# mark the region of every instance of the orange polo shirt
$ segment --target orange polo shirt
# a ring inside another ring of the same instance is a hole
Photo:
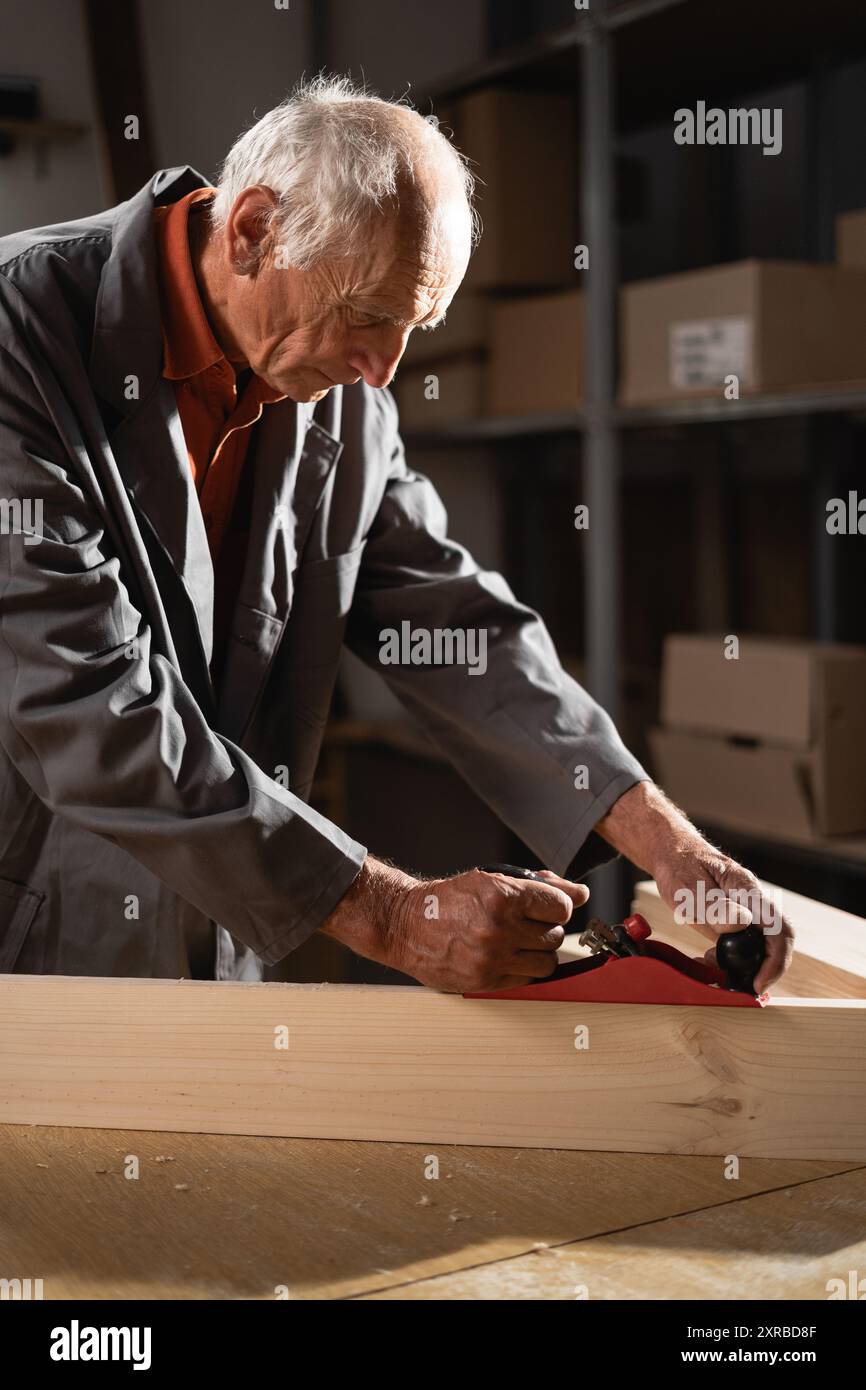
[[[225,356],[214,335],[201,302],[190,253],[189,218],[203,215],[202,204],[212,199],[215,189],[202,188],[154,212],[164,351],[163,376],[172,381],[191,470],[202,512],[215,571],[214,660],[221,650],[230,618],[231,597],[239,581],[243,559],[229,532],[253,425],[260,419],[265,405],[286,397],[251,373],[239,393],[237,372]]]

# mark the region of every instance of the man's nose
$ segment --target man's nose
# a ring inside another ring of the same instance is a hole
[[[409,334],[409,330],[399,330],[395,329],[385,338],[375,343],[357,344],[348,357],[348,365],[362,376],[367,385],[378,388],[389,385],[405,349]]]

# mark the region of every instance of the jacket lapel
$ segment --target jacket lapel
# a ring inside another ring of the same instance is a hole
[[[112,251],[104,270],[97,304],[90,369],[94,390],[110,406],[116,423],[108,438],[124,485],[143,525],[147,547],[155,561],[161,595],[181,661],[192,661],[212,703],[214,698],[209,669],[213,640],[213,568],[171,383],[162,377],[162,333],[152,216],[154,207],[177,200],[207,182],[195,170],[185,167],[160,171],[149,184],[118,210],[113,232]]]
[[[220,731],[238,743],[242,741],[256,708],[291,612],[295,573],[325,486],[344,446],[324,425],[312,420],[309,407],[287,402],[267,407],[256,429],[255,449],[245,465],[256,467],[253,509],[245,572],[233,621],[221,682],[218,719]],[[322,417],[334,425],[333,409],[339,410],[339,402],[332,402]],[[294,416],[294,431],[288,428],[289,413]]]
[[[130,499],[146,528],[148,549],[159,548],[168,564],[164,569],[171,587],[165,598],[169,614],[184,614],[184,620],[195,627],[200,658],[209,668],[213,645],[214,574],[205,527],[188,460],[185,441],[171,383],[160,377],[145,408],[125,420],[109,440]]]

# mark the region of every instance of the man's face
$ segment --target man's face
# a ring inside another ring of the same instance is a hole
[[[434,232],[423,218],[384,216],[374,225],[364,255],[325,262],[308,271],[280,267],[280,247],[267,240],[264,257],[249,274],[232,269],[225,282],[224,318],[234,342],[230,355],[243,360],[271,386],[297,402],[318,402],[335,384],[353,384],[362,379],[375,388],[390,383],[413,328],[436,323],[444,314],[465,273],[469,252],[468,223],[464,209],[457,200],[440,211]],[[233,243],[230,225],[225,252],[237,267],[237,240]]]

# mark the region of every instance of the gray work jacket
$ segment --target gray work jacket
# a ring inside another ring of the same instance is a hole
[[[134,198],[94,217],[0,238],[0,972],[176,977],[190,974],[189,941],[211,931],[217,978],[253,978],[301,944],[328,916],[358,874],[366,849],[307,805],[343,642],[376,666],[384,629],[485,629],[489,637],[485,675],[454,665],[381,665],[391,687],[472,786],[548,865],[563,872],[601,844],[592,827],[626,789],[646,774],[622,744],[609,718],[562,669],[542,621],[447,536],[444,510],[431,484],[406,466],[392,395],[363,385],[335,389],[316,407],[285,401],[269,405],[255,428],[246,466],[254,469],[249,546],[218,690],[211,677],[214,574],[171,383],[164,376],[152,213],[206,182],[187,167],[160,171]],[[575,788],[575,766],[588,767],[588,789]]]

